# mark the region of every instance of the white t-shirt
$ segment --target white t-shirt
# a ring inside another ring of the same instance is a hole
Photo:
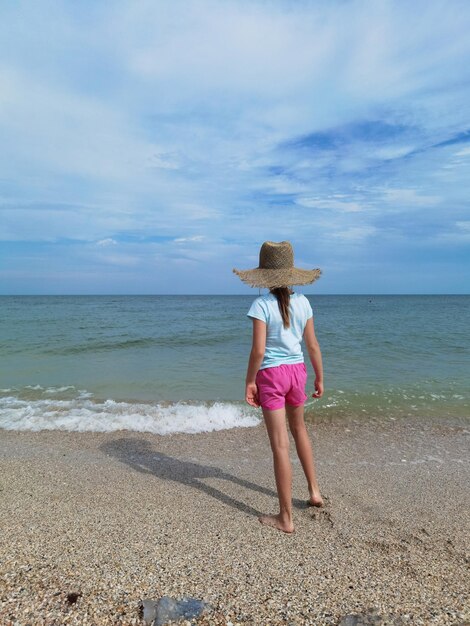
[[[304,359],[301,344],[303,334],[307,320],[313,316],[311,305],[303,294],[291,294],[289,308],[290,316],[290,328],[284,328],[278,302],[275,296],[270,293],[255,299],[247,313],[249,317],[258,319],[266,323],[267,327],[266,345],[265,354],[260,369],[278,366],[284,364],[304,363]]]

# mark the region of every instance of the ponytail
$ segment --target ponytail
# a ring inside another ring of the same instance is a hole
[[[280,287],[271,289],[271,293],[277,298],[278,304],[284,328],[290,328],[290,322],[289,307],[291,290],[287,287]]]

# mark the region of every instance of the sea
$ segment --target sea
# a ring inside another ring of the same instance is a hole
[[[123,429],[161,434],[190,433],[259,425],[262,412],[244,404],[244,382],[251,341],[251,323],[245,314],[257,293],[247,296],[0,296],[0,428],[19,430],[115,431]],[[470,295],[307,295],[314,312],[315,331],[323,353],[325,392],[321,399],[309,399],[306,404],[306,420],[314,422],[425,417],[462,418],[470,417]],[[313,393],[313,373],[309,363],[308,393]]]

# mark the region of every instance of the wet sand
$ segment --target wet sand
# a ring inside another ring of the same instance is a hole
[[[470,524],[468,421],[415,419],[411,420],[369,420],[318,424],[310,427],[314,442],[319,479],[326,502],[325,510],[308,508],[305,481],[292,444],[295,534],[287,535],[258,523],[258,514],[275,512],[277,503],[270,452],[264,426],[195,435],[158,436],[124,431],[113,433],[24,432],[0,431],[1,625],[144,624],[139,615],[139,600],[189,596],[205,600],[213,608],[197,624],[339,624],[348,615],[370,612],[370,624],[461,624],[470,619],[468,591],[470,587],[468,543]]]

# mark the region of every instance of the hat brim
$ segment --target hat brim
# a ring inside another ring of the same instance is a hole
[[[258,287],[271,288],[286,287],[296,285],[304,285],[312,283],[320,277],[321,273],[321,269],[305,270],[296,268],[282,269],[274,269],[256,268],[251,270],[241,270],[233,269],[233,272],[245,283],[253,287]]]

